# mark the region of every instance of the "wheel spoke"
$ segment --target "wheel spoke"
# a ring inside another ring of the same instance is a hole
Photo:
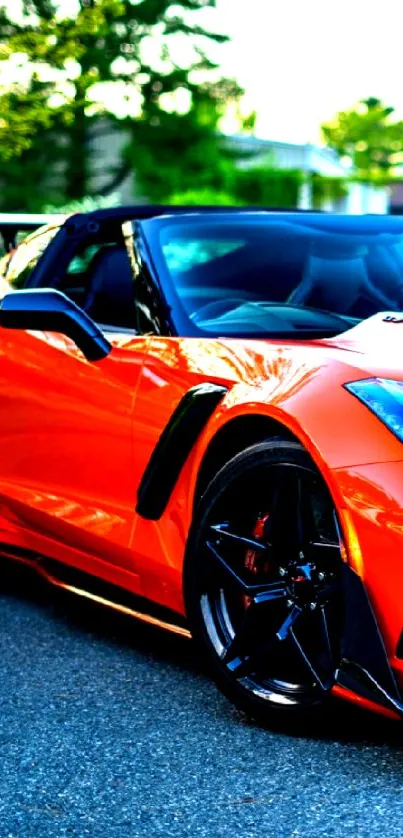
[[[207,548],[210,552],[212,556],[220,567],[232,580],[246,595],[249,591],[249,587],[247,584],[237,573],[223,557],[218,551],[215,545],[213,545],[210,541],[206,541],[205,544]]]
[[[283,529],[285,523],[284,518],[287,505],[287,487],[288,471],[285,466],[280,466],[275,470],[279,474],[279,478],[275,486],[273,497],[270,504],[270,515],[265,528],[265,535],[274,546],[282,543]]]
[[[301,543],[304,553],[306,552],[308,547],[315,542],[315,538],[317,538],[317,527],[315,523],[313,505],[312,491],[311,486],[307,486],[308,480],[308,475],[304,472],[300,472],[300,505],[301,527]],[[304,475],[304,479],[302,479],[302,475]],[[305,481],[305,487],[303,484]]]
[[[295,498],[295,524],[296,536],[298,547],[302,547],[304,542],[305,524],[303,516],[304,507],[306,506],[306,502],[302,486],[302,476],[300,472],[297,472],[294,477],[296,481]]]
[[[320,615],[322,631],[323,639],[324,639],[325,651],[329,668],[333,668],[333,651],[330,637],[329,630],[328,622],[325,609],[322,604],[320,607]]]
[[[252,538],[245,537],[231,532],[226,528],[227,524],[218,524],[210,526],[210,530],[219,535],[219,536],[223,536],[233,541],[257,552],[266,552],[269,546]]]
[[[280,627],[275,636],[281,641],[285,640],[290,634],[292,628],[298,619],[302,612],[302,609],[298,605],[294,605],[292,609]]]
[[[248,612],[255,613],[250,607],[237,634],[227,648],[224,658],[230,670],[238,677],[244,677],[254,672],[259,665],[263,662],[265,658],[278,643],[286,639],[289,635],[293,626],[298,619],[302,611],[298,606],[294,606],[292,610],[273,637],[262,642],[256,646],[251,654],[247,655],[242,655],[242,645],[247,633],[250,621]]]
[[[307,502],[302,483],[302,473],[283,465],[279,481],[274,492],[266,533],[267,537],[277,552],[281,555],[298,556],[304,544],[307,540],[305,536],[306,522],[306,516],[305,507]]]
[[[284,584],[278,582],[257,584],[249,584],[236,572],[222,555],[218,551],[217,546],[206,540],[205,544],[212,556],[216,561],[219,566],[245,594],[251,596],[255,605],[261,604],[265,602],[284,599],[287,595],[287,590]]]
[[[319,568],[325,570],[332,566],[340,555],[340,546],[337,542],[312,540],[307,546],[306,551],[307,557]]]
[[[335,581],[325,586],[319,590],[317,595],[317,599],[320,604],[324,604],[328,600],[341,593],[342,589],[342,585],[340,581]]]
[[[331,677],[327,677],[320,673],[318,664],[314,663],[304,649],[295,634],[294,627],[302,613],[302,609],[295,605],[290,613],[279,628],[274,637],[258,645],[250,655],[242,655],[242,646],[246,636],[249,621],[247,614],[237,634],[228,646],[223,658],[229,668],[237,678],[245,677],[256,671],[257,668],[278,643],[291,638],[298,652],[314,679],[323,690],[327,691],[332,683]],[[326,620],[326,639],[327,653],[329,657],[329,670],[333,668],[333,659]]]
[[[249,594],[253,597],[253,601],[255,605],[271,602],[278,600],[285,599],[288,595],[287,589],[283,584],[274,582],[270,584],[254,585],[249,586]]]
[[[279,642],[275,635],[272,639],[265,642],[255,648],[251,654],[242,656],[238,655],[234,656],[227,664],[228,667],[236,677],[240,678],[245,677],[255,671],[259,664],[270,652],[273,647]]]
[[[313,663],[308,655],[304,650],[295,633],[292,627],[289,632],[289,633],[294,643],[296,648],[307,667],[312,675],[314,679],[324,691],[329,690],[332,682],[330,679],[323,679],[321,675],[319,674],[317,666]]]
[[[320,541],[314,541],[309,543],[310,549],[317,549],[321,552],[330,551],[334,552],[335,550],[340,555],[340,545],[334,542]]]
[[[223,662],[227,664],[232,669],[232,662],[236,660],[242,660],[242,657],[238,658],[237,656],[242,654],[242,647],[246,638],[250,622],[252,606],[251,606],[246,610],[241,623],[233,638],[230,641],[224,651],[222,658]]]

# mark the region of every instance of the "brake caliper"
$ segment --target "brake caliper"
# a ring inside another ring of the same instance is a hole
[[[268,570],[268,564],[267,559],[264,564],[261,563],[262,555],[257,551],[252,548],[248,548],[245,553],[245,568],[255,575],[260,571],[264,571]],[[257,517],[252,532],[252,537],[258,539],[263,539],[265,532],[265,527],[266,523],[269,518],[269,513],[265,513]],[[245,594],[243,598],[245,607],[246,609],[251,604],[252,598]]]

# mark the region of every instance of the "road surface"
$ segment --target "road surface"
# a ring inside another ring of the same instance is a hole
[[[0,838],[61,838],[68,836],[99,838],[239,838],[314,838],[318,836],[401,837],[403,833],[403,726],[358,713],[343,705],[320,728],[301,737],[265,730],[249,722],[220,695],[197,660],[191,643],[56,591],[23,570],[22,575],[6,568],[0,587],[0,658],[1,662],[0,713]]]

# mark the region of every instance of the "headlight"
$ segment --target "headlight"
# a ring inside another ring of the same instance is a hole
[[[396,436],[399,440],[403,442],[403,381],[373,378],[361,380],[349,383],[345,385],[346,389],[363,402]]]

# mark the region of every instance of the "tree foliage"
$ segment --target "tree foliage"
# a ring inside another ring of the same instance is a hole
[[[227,192],[218,192],[211,188],[205,188],[203,189],[190,189],[183,192],[173,193],[169,198],[169,203],[173,205],[184,206],[207,206],[211,207],[220,206],[242,206],[246,204],[237,197]]]
[[[342,156],[346,156],[351,160],[354,172],[362,179],[375,180],[383,180],[393,173],[394,169],[403,163],[403,122],[393,119],[394,109],[384,105],[378,98],[369,98],[360,102],[355,108],[338,113],[332,122],[322,125],[322,132],[327,145],[334,149]]]
[[[135,167],[140,183],[149,189],[151,198],[161,193],[157,175],[159,165],[164,174],[163,194],[189,185],[172,171],[183,169],[181,155],[188,151],[189,177],[201,177],[202,169],[220,170],[221,164],[216,151],[215,130],[225,102],[240,95],[240,89],[231,81],[210,79],[217,66],[207,55],[211,43],[221,44],[227,39],[224,35],[202,28],[197,13],[202,7],[215,7],[215,0],[126,0],[77,0],[77,13],[66,15],[61,0],[22,0],[23,14],[20,18],[11,16],[5,6],[0,7],[0,73],[6,62],[22,62],[17,81],[10,83],[0,98],[0,180],[2,184],[2,203],[8,202],[8,208],[38,208],[44,190],[49,190],[51,203],[81,199],[92,192],[90,152],[91,128],[103,118],[114,122],[117,129],[128,132],[129,139],[119,167],[112,173],[102,192],[114,191],[131,167]],[[175,103],[177,95],[188,101],[185,113],[178,112]],[[126,118],[116,118],[117,100],[129,110]],[[59,175],[49,179],[50,169]],[[217,183],[222,176],[218,170]]]
[[[160,110],[156,102],[153,112],[150,106],[150,119],[141,121],[132,127],[132,136],[125,155],[136,175],[137,184],[141,192],[156,201],[169,199],[170,195],[180,192],[208,189],[220,192],[231,192],[236,174],[233,157],[227,148],[224,139],[218,135],[218,123],[228,100],[238,94],[238,87],[227,80],[222,80],[213,84],[189,85],[191,96],[191,106],[187,114],[168,113]]]

